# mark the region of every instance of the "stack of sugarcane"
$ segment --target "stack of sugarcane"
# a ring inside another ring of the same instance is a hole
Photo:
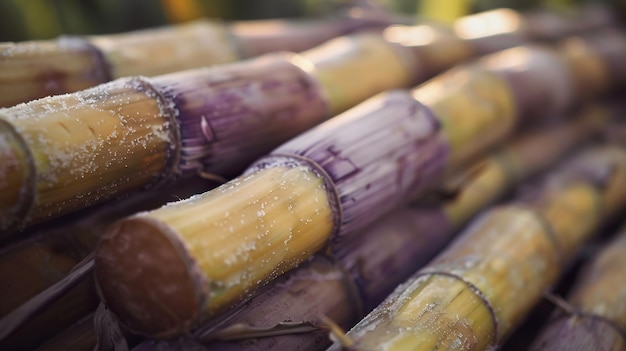
[[[562,126],[555,126],[520,137],[507,146],[473,166],[462,177],[465,181],[459,184],[454,198],[439,197],[436,203],[417,203],[393,213],[361,233],[347,238],[332,250],[335,261],[322,254],[272,283],[257,296],[221,318],[222,323],[207,323],[193,333],[194,337],[170,342],[148,342],[140,346],[141,350],[163,350],[188,349],[190,344],[200,350],[199,342],[205,343],[207,349],[232,350],[318,350],[330,344],[321,314],[344,328],[351,327],[368,311],[372,309],[400,283],[441,249],[456,231],[472,216],[504,193],[510,186],[547,167],[580,144],[584,144],[603,124],[606,112],[600,107],[586,109],[580,116]],[[539,148],[543,153],[536,153]]]
[[[356,6],[341,19],[314,22],[266,21],[225,23],[206,20],[175,26],[114,35],[83,37],[64,36],[54,41],[39,41],[16,43],[0,43],[0,107],[6,107],[41,97],[80,90],[120,77],[139,75],[152,76],[187,69],[225,63],[280,50],[301,51],[320,44],[333,37],[361,30],[381,29],[386,25],[403,19],[378,11],[368,11]],[[561,16],[549,13],[533,14],[522,16],[511,11],[502,12],[485,18],[470,18],[457,24],[458,35],[473,41],[496,29],[500,40],[482,44],[487,45],[486,50],[493,51],[492,45],[503,47],[519,44],[520,39],[550,39],[604,25],[612,21],[605,16],[583,16],[576,20],[569,20]],[[429,33],[416,33],[418,41],[428,39]]]
[[[127,326],[148,335],[172,335],[186,331],[247,297],[252,291],[333,241],[338,257],[350,257],[350,241],[342,243],[347,233],[354,233],[392,209],[440,185],[438,179],[469,164],[494,145],[504,140],[523,119],[564,112],[575,100],[590,98],[625,77],[620,57],[626,51],[622,36],[612,33],[567,42],[561,51],[535,47],[517,48],[439,77],[412,92],[393,92],[375,98],[283,146],[256,162],[244,175],[211,192],[165,208],[129,218],[110,231],[98,250],[97,271],[102,295]],[[339,42],[287,59],[275,56],[212,70],[199,77],[190,72],[150,79],[136,78],[124,80],[76,94],[46,99],[0,111],[4,118],[2,138],[9,184],[4,192],[2,225],[29,224],[63,214],[121,193],[155,185],[176,173],[209,173],[228,174],[276,144],[380,90],[404,86],[432,73],[419,71],[419,66],[435,71],[444,67],[428,65],[441,47],[458,48],[459,58],[467,58],[469,42],[436,40],[432,46],[408,41],[398,26],[386,31],[386,42],[369,35],[354,37],[358,47],[338,56],[340,62],[325,52],[340,48]],[[377,53],[359,62],[379,62],[396,70],[357,83],[338,74],[351,65],[354,72],[362,71],[365,64],[358,67],[341,59],[361,50]],[[210,145],[224,141],[223,136],[236,132],[232,119],[249,122],[260,114],[264,120],[248,126],[251,136],[245,130],[247,146],[232,145],[232,139],[212,150]],[[493,199],[469,196],[469,210],[450,210],[451,222],[458,226],[475,210]],[[263,76],[258,82],[262,95],[244,92],[245,108],[236,92],[249,84],[246,68],[250,77]],[[275,123],[295,115],[303,118],[302,125],[287,131]],[[301,83],[295,99],[286,106],[273,96],[294,92],[292,82]],[[578,127],[597,123],[582,123],[563,131],[565,139],[584,136]],[[231,149],[236,156],[236,165],[228,164]],[[494,185],[496,194],[506,185]],[[365,150],[370,143],[380,150]],[[69,134],[77,143],[64,141]],[[442,239],[452,229],[443,228]]]
[[[247,162],[279,142],[324,118],[381,90],[407,84],[406,70],[416,69],[415,80],[420,80],[469,56],[472,52],[483,53],[508,44],[499,44],[503,38],[518,38],[519,27],[490,27],[494,32],[482,32],[465,41],[428,26],[390,28],[385,34],[386,42],[373,35],[362,35],[340,39],[301,55],[313,63],[315,71],[305,73],[281,57],[274,56],[232,66],[225,66],[206,71],[195,71],[156,78],[160,93],[143,98],[140,91],[132,97],[153,108],[156,118],[165,116],[154,108],[162,95],[173,97],[179,121],[192,120],[192,124],[184,128],[185,134],[182,160],[205,172],[233,174]],[[160,176],[154,165],[155,151],[167,149],[167,145],[155,131],[155,124],[143,124],[149,117],[140,113],[141,107],[129,106],[123,93],[112,98],[104,88],[68,96],[46,99],[2,111],[16,124],[6,126],[3,138],[10,146],[0,150],[10,162],[4,163],[4,173],[15,177],[4,183],[0,221],[5,229],[13,224],[20,224],[27,207],[45,207],[33,210],[36,218],[27,215],[27,224],[63,214],[129,190],[148,187],[145,183]],[[49,274],[49,269],[43,272],[24,274],[30,279],[5,291],[5,296],[20,295],[22,303],[36,290],[52,283],[59,273]],[[45,232],[37,237],[37,244],[49,250],[78,240],[86,225],[94,231],[92,220],[85,220],[67,239],[47,241]],[[518,18],[512,11],[496,11],[462,19],[457,23],[469,35],[465,23],[490,23],[499,18]],[[7,267],[15,263],[12,257],[21,257],[31,244],[21,244],[4,250]],[[286,117],[289,110],[302,120],[302,127],[274,123]],[[78,263],[80,255],[63,255],[58,272],[68,272],[71,262]],[[377,65],[395,69],[397,74],[382,71],[366,76],[357,76],[360,71]],[[250,83],[277,88],[267,92],[249,88]],[[411,41],[410,33],[428,35],[429,41]],[[137,138],[121,136],[122,131],[134,127]],[[413,67],[393,57],[402,51]],[[305,110],[310,105],[331,105],[330,112],[323,108]],[[18,306],[7,298],[4,313]],[[231,110],[240,108],[251,111],[233,116]],[[215,130],[214,137],[205,139],[207,128]],[[117,124],[112,113],[124,112]],[[71,102],[85,102],[65,111]],[[312,83],[297,90],[303,79]],[[33,261],[32,266],[44,266],[52,264]],[[47,256],[29,256],[33,260],[44,260]],[[246,144],[241,144],[241,133],[246,133]],[[66,139],[71,133],[75,137],[70,145]],[[24,141],[32,142],[28,147],[22,148]],[[109,147],[119,143],[117,152]],[[35,111],[45,111],[35,119]],[[62,328],[64,323],[56,323],[53,327]],[[292,94],[292,100],[285,99],[285,94]],[[33,117],[23,119],[25,111]],[[225,126],[227,118],[236,118]],[[272,71],[262,72],[269,67],[276,67]],[[276,80],[286,85],[276,87]],[[240,99],[224,98],[242,95]],[[81,300],[68,298],[76,304]],[[132,119],[136,115],[145,120]],[[189,167],[180,166],[188,173]],[[258,129],[267,125],[267,131]],[[84,311],[83,307],[72,310]]]
[[[592,350],[605,351],[626,349],[626,275],[623,270],[626,265],[626,232],[622,229],[621,233],[600,253],[593,260],[585,270],[571,293],[570,302],[560,306],[563,312],[549,324],[535,341],[532,350],[553,350],[557,351],[566,350]]]
[[[164,337],[184,334],[200,322],[218,314],[243,300],[257,288],[300,263],[332,242],[357,231],[389,211],[436,186],[443,176],[474,160],[492,146],[504,140],[523,119],[557,113],[607,83],[606,78],[620,79],[619,66],[610,69],[614,74],[581,75],[580,68],[595,63],[605,68],[612,67],[612,61],[593,61],[615,52],[616,46],[605,47],[589,37],[586,45],[578,45],[574,54],[566,48],[560,51],[537,47],[520,47],[486,58],[478,63],[458,68],[434,79],[412,91],[395,91],[377,96],[284,144],[249,167],[245,174],[209,192],[122,220],[103,236],[96,254],[95,275],[103,299],[128,328],[142,334]],[[616,35],[613,44],[624,38]],[[602,33],[603,41],[609,33]]]
[[[443,30],[423,25],[415,27],[392,27],[382,35],[370,33],[339,38],[300,54],[273,54],[246,62],[170,74],[150,79],[139,77],[125,78],[74,94],[46,98],[0,110],[0,156],[7,161],[0,165],[0,174],[7,174],[0,186],[0,230],[6,231],[63,215],[116,196],[157,186],[178,174],[202,174],[216,178],[231,177],[238,174],[252,161],[293,136],[381,91],[406,86],[422,80],[477,53],[501,48],[503,37],[517,38],[519,28],[504,27],[464,40]],[[573,55],[572,64],[605,66],[592,56],[597,49],[565,50]],[[505,11],[486,14],[487,23],[500,16],[511,17],[514,13]],[[478,24],[481,16],[459,20]],[[605,59],[613,60],[610,51]],[[593,72],[594,77],[605,72]]]

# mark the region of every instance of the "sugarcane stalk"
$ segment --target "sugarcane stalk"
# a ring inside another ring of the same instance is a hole
[[[568,124],[529,134],[519,138],[469,169],[470,177],[458,190],[458,194],[451,200],[440,201],[436,204],[426,205],[417,203],[386,217],[361,233],[335,244],[333,252],[338,261],[334,262],[319,256],[273,282],[255,297],[214,322],[209,322],[193,332],[195,339],[206,344],[206,349],[235,350],[261,350],[280,349],[317,350],[329,345],[324,327],[309,333],[305,328],[294,335],[291,329],[284,331],[277,327],[287,320],[299,325],[323,326],[320,315],[326,316],[343,328],[351,328],[367,312],[371,310],[399,284],[435,254],[468,219],[504,193],[514,184],[548,166],[584,141],[602,126],[605,112],[594,108],[583,111],[580,117]],[[189,340],[164,342],[147,342],[138,349],[183,350]],[[536,149],[544,150],[537,156]]]
[[[531,347],[532,350],[622,350],[626,348],[626,295],[626,280],[623,273],[623,268],[626,263],[626,232],[622,229],[621,233],[605,247],[584,269],[569,297],[568,313],[561,313],[544,328]]]
[[[241,172],[243,168],[281,142],[321,122],[334,114],[380,91],[410,85],[444,66],[432,65],[433,52],[449,51],[456,58],[447,60],[448,65],[467,58],[466,42],[444,39],[426,43],[403,43],[398,37],[399,27],[390,35],[363,34],[336,40],[298,55],[292,54],[272,55],[243,63],[171,74],[153,78],[126,78],[70,95],[47,98],[1,110],[3,149],[0,153],[12,161],[0,165],[0,174],[15,174],[0,184],[3,202],[0,206],[0,228],[5,232],[16,226],[25,226],[62,215],[118,195],[151,188],[166,181],[176,174],[209,174],[219,178],[229,178]],[[506,90],[499,78],[474,78],[461,89],[452,83],[468,108],[474,108],[470,99],[462,98],[473,88],[486,94],[490,84],[498,84],[501,89],[494,93],[505,99]],[[621,46],[604,55],[620,54]],[[422,55],[425,59],[423,67],[419,59]],[[376,70],[383,65],[387,70]]]
[[[480,350],[497,347],[541,297],[543,291],[554,283],[574,253],[602,222],[626,205],[626,151],[615,147],[605,147],[588,151],[567,164],[558,172],[548,177],[539,193],[523,201],[494,208],[473,222],[460,237],[431,263],[402,285],[384,302],[354,327],[347,335],[354,341],[353,349],[374,350],[431,350],[438,349],[461,350]],[[333,350],[341,349],[341,345],[334,345]]]
[[[298,136],[255,163],[241,176],[215,190],[157,210],[132,216],[115,226],[103,237],[96,258],[96,275],[104,299],[131,329],[144,334],[166,336],[184,332],[199,321],[221,312],[244,299],[246,295],[324,247],[329,240],[357,231],[389,211],[432,188],[445,174],[471,161],[508,136],[524,116],[517,112],[529,110],[525,104],[540,101],[560,107],[563,93],[547,88],[545,96],[530,96],[526,91],[510,89],[512,84],[538,78],[552,88],[568,78],[541,77],[554,64],[560,64],[558,53],[540,49],[527,48],[529,55],[522,55],[513,66],[472,65],[451,71],[424,84],[413,91],[395,91],[380,95],[313,129]],[[140,262],[134,258],[144,256],[152,258]],[[539,58],[550,55],[557,57],[547,61]],[[161,286],[163,280],[169,281],[173,286]],[[565,69],[563,74],[576,74]]]

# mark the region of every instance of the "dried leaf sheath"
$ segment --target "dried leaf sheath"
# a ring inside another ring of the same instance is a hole
[[[543,331],[532,346],[532,350],[579,350],[592,349],[600,351],[626,350],[626,280],[623,270],[626,263],[626,236],[623,230],[618,237],[609,243],[605,249],[586,266],[570,295],[569,302],[575,314],[570,315],[561,315],[550,323]]]
[[[541,296],[542,291],[554,283],[571,251],[561,249],[578,248],[600,222],[617,209],[626,205],[626,153],[620,149],[607,148],[592,151],[578,158],[561,172],[549,178],[541,194],[529,203],[504,206],[490,211],[473,223],[455,243],[412,279],[398,288],[398,290],[347,334],[355,340],[357,349],[376,350],[431,350],[436,345],[454,350],[480,350],[489,345],[497,345],[511,330]],[[600,170],[615,169],[614,175],[602,186],[598,186],[597,179],[581,170],[586,168]],[[575,222],[579,219],[588,219],[575,234],[571,227],[563,226],[563,222]],[[605,201],[609,193],[621,201]],[[441,320],[458,321],[446,325]],[[561,216],[553,215],[557,210]],[[453,290],[457,284],[460,290]]]

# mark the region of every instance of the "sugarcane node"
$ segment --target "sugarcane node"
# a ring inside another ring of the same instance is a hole
[[[168,97],[157,88],[150,78],[139,76],[131,78],[130,83],[140,92],[144,92],[147,96],[154,97],[158,102],[159,110],[167,121],[164,125],[167,130],[169,137],[168,147],[166,149],[166,163],[158,178],[151,184],[147,185],[145,189],[153,187],[159,187],[171,181],[177,175],[182,173],[180,168],[182,147],[182,140],[180,127],[178,123],[178,113],[175,107],[175,103],[172,97]]]
[[[27,215],[34,203],[37,174],[31,151],[24,140],[14,127],[2,118],[2,111],[0,111],[0,161],[0,234],[0,239],[18,229],[23,225],[22,221]]]
[[[554,247],[557,255],[557,260],[560,266],[567,264],[567,257],[565,257],[565,250],[553,228],[545,217],[541,214],[537,208],[537,204],[543,200],[543,196],[533,200],[533,204],[526,200],[522,200],[514,201],[510,207],[520,209],[527,212],[536,219],[537,223],[541,226],[547,238]]]
[[[92,80],[102,83],[113,80],[112,67],[110,63],[106,59],[103,51],[85,37],[72,35],[62,35],[56,40],[60,48],[82,48],[90,52],[95,63],[92,68],[92,70],[87,72],[88,77]]]
[[[104,234],[96,251],[94,272],[97,290],[101,298],[119,318],[124,327],[136,334],[164,338],[187,333],[201,316],[209,286],[182,242],[174,231],[164,223],[147,216],[136,216],[120,221]]]
[[[443,276],[462,282],[484,305],[489,312],[492,321],[493,329],[492,341],[486,349],[488,350],[495,348],[499,345],[500,333],[500,324],[497,317],[497,314],[491,302],[483,292],[479,288],[469,281],[461,276],[453,273],[441,270],[431,270],[427,268],[414,275],[414,279],[418,279],[426,277]]]

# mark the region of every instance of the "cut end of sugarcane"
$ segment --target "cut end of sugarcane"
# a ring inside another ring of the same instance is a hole
[[[199,318],[207,295],[206,285],[182,243],[177,238],[177,234],[165,224],[149,217],[138,215],[119,222],[104,235],[96,252],[95,265],[95,274],[98,290],[103,300],[118,317],[124,326],[136,333],[147,336],[165,338],[187,333]]]
[[[4,236],[1,233],[8,233],[13,229],[20,224],[20,220],[28,211],[34,200],[34,168],[31,155],[23,140],[11,125],[0,118],[0,236]]]

